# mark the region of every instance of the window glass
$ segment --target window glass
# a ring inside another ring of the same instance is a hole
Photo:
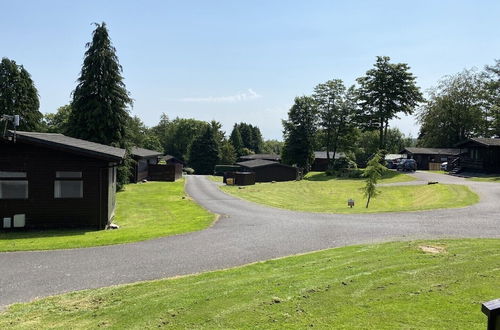
[[[56,174],[56,178],[82,178],[82,172],[72,171],[57,171]]]
[[[28,181],[24,180],[23,181],[19,180],[5,180],[0,182],[0,199],[28,199]]]
[[[54,198],[83,198],[83,181],[68,181],[56,180],[54,187]]]
[[[25,178],[27,177],[26,172],[5,171],[0,171],[0,178]]]

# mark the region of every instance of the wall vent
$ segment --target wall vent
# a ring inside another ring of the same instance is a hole
[[[4,217],[3,220],[3,228],[11,228],[12,224],[11,226],[11,220],[13,220],[9,217]]]
[[[25,226],[25,214],[17,214],[15,215],[14,216],[13,227],[16,228],[26,227]]]

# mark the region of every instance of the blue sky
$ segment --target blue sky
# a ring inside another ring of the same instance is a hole
[[[281,119],[285,118],[295,96],[311,94],[314,85],[333,78],[341,79],[350,86],[372,66],[377,55],[390,56],[394,62],[407,62],[417,77],[418,84],[424,91],[435,84],[442,76],[473,67],[482,68],[500,57],[500,1],[220,1],[0,1],[0,56],[9,58],[25,66],[32,75],[40,95],[42,113],[52,112],[69,101],[81,68],[86,43],[91,40],[92,22],[106,22],[123,68],[126,85],[135,101],[132,113],[138,115],[149,126],[156,124],[163,111],[171,118],[178,116],[220,121],[228,135],[234,122],[244,121],[259,126],[265,138],[282,139]],[[418,134],[418,127],[414,116],[391,122],[405,133]]]

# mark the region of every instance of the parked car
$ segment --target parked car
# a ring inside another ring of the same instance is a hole
[[[445,162],[441,163],[440,167],[442,171],[448,171],[448,162]]]
[[[397,169],[399,171],[408,172],[412,171],[416,171],[417,167],[417,164],[415,160],[413,159],[404,159],[398,164]]]

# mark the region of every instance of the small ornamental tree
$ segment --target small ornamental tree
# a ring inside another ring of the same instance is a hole
[[[377,152],[369,161],[363,175],[366,179],[366,184],[364,188],[362,188],[365,198],[367,198],[366,208],[368,208],[371,198],[377,196],[380,192],[376,187],[378,180],[381,179],[386,169],[381,163],[382,156],[380,152]]]

